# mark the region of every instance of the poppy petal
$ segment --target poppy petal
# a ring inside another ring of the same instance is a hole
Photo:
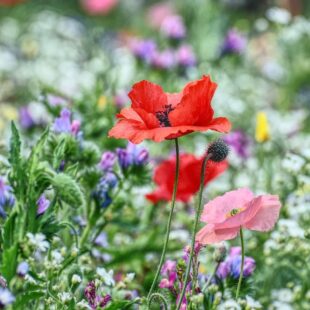
[[[145,80],[143,80],[133,85],[132,89],[128,95],[132,102],[132,108],[142,109],[149,113],[155,114],[156,112],[164,110],[165,105],[167,105],[167,96],[164,92],[162,88],[158,85]]]
[[[253,202],[255,204],[259,204],[260,208],[253,218],[244,225],[245,228],[258,231],[268,231],[272,229],[276,222],[279,216],[281,205],[278,196],[270,195],[266,195],[255,198]]]

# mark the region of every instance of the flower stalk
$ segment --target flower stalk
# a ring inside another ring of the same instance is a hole
[[[195,249],[195,243],[196,235],[202,207],[202,196],[203,192],[205,175],[206,171],[206,167],[208,160],[212,157],[212,153],[208,153],[205,157],[202,164],[200,179],[200,187],[198,197],[198,206],[196,212],[195,220],[194,224],[192,237],[191,244],[191,249],[184,280],[184,284],[181,293],[177,307],[177,310],[179,310],[182,304],[182,301],[184,297],[190,273],[191,266]]]
[[[176,158],[175,177],[172,198],[171,206],[167,224],[167,228],[166,233],[165,240],[160,260],[157,271],[155,276],[151,287],[146,300],[150,301],[152,297],[153,292],[157,284],[158,279],[164,262],[167,250],[169,239],[171,227],[172,218],[175,206],[176,197],[178,185],[179,177],[179,168],[180,166],[179,145],[177,137],[175,140]]]
[[[241,265],[239,278],[238,283],[236,294],[236,300],[238,299],[240,291],[242,281],[243,277],[244,261],[245,254],[244,247],[244,243],[243,232],[242,227],[240,227],[240,231],[241,249]]]

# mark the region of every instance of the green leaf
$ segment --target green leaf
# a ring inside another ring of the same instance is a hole
[[[63,173],[60,173],[55,176],[52,180],[52,184],[57,194],[58,198],[59,198],[66,203],[72,207],[76,208],[81,206],[84,205],[84,196],[79,186],[75,180],[70,176]]]
[[[2,274],[9,283],[16,273],[17,264],[17,260],[18,244],[16,244],[11,247],[3,251],[3,256],[1,270],[1,271]]]
[[[3,236],[3,248],[8,248],[13,244],[14,240],[14,234],[15,222],[17,214],[16,212],[12,212],[8,218],[7,217],[6,221],[4,225]]]
[[[14,304],[14,309],[18,309],[19,306],[20,308],[21,309],[25,309],[26,304],[31,301],[34,300],[38,299],[44,296],[45,294],[45,292],[43,291],[38,290],[34,291],[27,291],[22,294],[19,295],[16,300]]]
[[[136,303],[136,301],[127,301],[122,300],[118,301],[114,301],[104,308],[105,310],[109,310],[130,309],[130,306]]]

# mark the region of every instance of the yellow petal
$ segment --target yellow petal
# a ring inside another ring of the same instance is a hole
[[[261,143],[269,140],[270,138],[270,133],[268,121],[267,116],[264,112],[258,112],[256,118],[256,128],[255,137],[257,142]]]

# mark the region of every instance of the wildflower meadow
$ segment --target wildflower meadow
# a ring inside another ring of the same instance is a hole
[[[225,310],[310,310],[310,4],[307,0],[169,0],[0,0],[0,309],[17,310],[96,310]]]

